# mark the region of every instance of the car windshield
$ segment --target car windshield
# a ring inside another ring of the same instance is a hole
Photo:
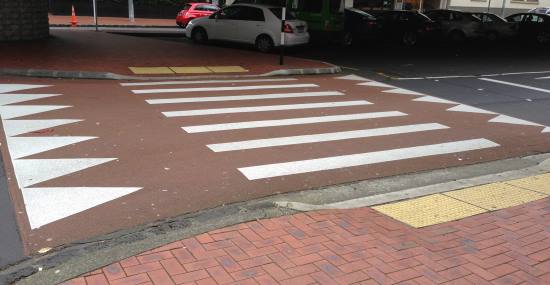
[[[282,12],[282,8],[269,8],[269,9],[277,18],[281,19]],[[286,20],[295,20],[297,19],[294,13],[295,12],[289,11],[287,8],[286,13]]]

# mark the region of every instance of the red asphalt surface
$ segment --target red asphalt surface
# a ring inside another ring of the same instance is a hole
[[[550,151],[550,133],[541,133],[542,127],[487,122],[496,115],[445,111],[456,104],[447,104],[413,101],[417,96],[387,93],[388,89],[356,85],[359,81],[337,79],[334,75],[301,77],[294,81],[241,83],[205,83],[145,86],[121,86],[117,81],[65,80],[17,78],[1,78],[0,84],[47,84],[53,86],[12,92],[19,94],[35,94],[54,93],[63,95],[8,105],[64,105],[72,107],[14,118],[18,120],[61,119],[83,119],[84,121],[22,134],[17,137],[82,136],[93,136],[98,138],[39,153],[19,159],[100,158],[118,158],[116,160],[32,185],[34,187],[143,187],[139,191],[52,222],[31,230],[22,196],[13,171],[13,162],[7,149],[5,135],[0,136],[1,148],[7,174],[10,192],[14,201],[21,233],[27,253],[33,254],[42,247],[53,247],[187,213],[239,201],[245,201],[274,194],[314,188],[347,182],[475,163]],[[237,168],[284,162],[386,150],[481,138],[500,144],[498,147],[351,167],[253,180],[247,179]],[[223,152],[212,152],[206,144],[246,140],[367,129],[422,123],[440,123],[450,128],[423,132]],[[362,113],[400,110],[407,116],[211,132],[207,133],[188,133],[181,129],[186,126]],[[178,117],[166,117],[161,113],[168,111],[350,101],[367,100],[373,104],[346,107],[257,112]],[[145,99],[203,97],[300,92],[338,91],[346,94],[341,96],[291,98],[150,105]],[[315,84],[319,87],[273,89],[136,94],[131,90],[178,88],[261,86],[262,85]]]
[[[330,66],[322,62],[290,57],[286,57],[284,66],[279,65],[279,54],[265,54],[257,52],[252,49],[218,47],[214,45],[196,45],[182,37],[181,41],[166,41],[130,36],[119,35],[100,32],[75,30],[71,31],[59,31],[51,30],[51,38],[44,40],[38,40],[31,42],[8,42],[0,43],[0,68],[13,69],[36,69],[70,71],[109,72],[124,75],[134,75],[128,67],[175,67],[198,66],[241,66],[249,71],[245,73],[229,73],[229,75],[242,74],[247,75],[262,74],[280,69],[325,68]],[[146,76],[172,76],[165,74],[161,75],[143,75]],[[183,76],[183,74],[173,74],[173,76]],[[215,75],[227,75],[222,72]]]
[[[550,198],[511,208],[479,215],[460,220],[418,229],[412,228],[369,208],[317,211],[245,223],[174,242],[112,264],[66,282],[62,285],[154,284],[159,285],[183,284],[194,285],[217,284],[281,284],[296,285],[316,284],[337,285],[356,284],[371,285],[386,284],[419,285],[446,284],[450,285],[521,284],[545,285],[550,283]]]

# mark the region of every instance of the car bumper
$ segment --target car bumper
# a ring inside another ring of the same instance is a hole
[[[305,32],[307,33],[286,33],[285,36],[285,46],[295,46],[308,44],[310,39],[309,33]],[[276,43],[276,47],[280,45],[280,43]]]

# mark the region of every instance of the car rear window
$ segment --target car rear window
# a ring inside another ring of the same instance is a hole
[[[282,17],[282,8],[269,8],[270,11],[279,19],[283,18]],[[289,11],[287,8],[286,13],[286,20],[296,20],[296,17],[294,13],[295,12]]]
[[[214,12],[220,9],[217,6],[213,5],[200,5],[196,7],[195,6],[195,10],[202,11],[212,11]]]

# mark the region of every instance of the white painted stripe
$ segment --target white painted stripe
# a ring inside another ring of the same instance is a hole
[[[10,104],[23,102],[33,100],[57,96],[62,95],[60,94],[0,94],[0,105],[6,105]]]
[[[505,115],[500,115],[496,117],[489,120],[489,122],[494,122],[512,124],[524,125],[535,126],[543,126],[543,125],[536,123],[517,118]]]
[[[336,77],[336,79],[350,80],[357,81],[368,81],[369,79],[352,74],[350,75],[343,76],[339,77]]]
[[[1,118],[5,120],[19,117],[24,116],[36,114],[49,111],[72,107],[72,106],[47,105],[46,105],[11,105],[7,106],[0,106],[0,114]]]
[[[47,120],[2,120],[5,134],[9,137],[45,129],[72,123],[83,121],[79,119],[51,119]]]
[[[254,180],[274,177],[342,168],[349,167],[374,164],[414,158],[462,152],[490,148],[499,146],[498,144],[486,139],[474,139],[437,144],[427,145],[372,152],[321,158],[308,160],[296,161],[239,168],[239,171],[250,180]]]
[[[494,112],[482,109],[467,105],[460,104],[460,105],[455,106],[448,109],[447,110],[447,111],[462,112],[472,113],[491,114],[496,114]]]
[[[394,89],[381,91],[385,93],[390,93],[408,95],[413,95],[424,96],[425,94],[417,92],[414,91],[401,88],[398,88]]]
[[[42,188],[25,188],[21,189],[29,222],[32,229],[40,228],[45,225],[94,207],[137,191],[141,189],[140,187],[47,187]]]
[[[329,122],[348,121],[353,120],[370,119],[402,116],[406,116],[407,114],[397,111],[388,111],[386,112],[382,112],[362,113],[342,115],[311,117],[297,118],[274,120],[252,121],[229,123],[202,125],[181,127],[183,130],[189,133],[197,133],[219,131],[241,129],[268,127],[294,125],[309,124]]]
[[[148,104],[166,104],[183,103],[206,102],[228,101],[251,100],[273,99],[286,98],[316,97],[321,96],[338,96],[345,95],[344,93],[333,91],[322,91],[320,92],[309,92],[287,93],[270,94],[252,95],[224,96],[199,97],[183,98],[154,99],[145,100]]]
[[[356,84],[358,85],[365,86],[375,87],[392,88],[396,88],[393,86],[385,83],[374,81],[370,81],[372,82],[365,82]]]
[[[328,108],[352,106],[370,105],[370,102],[363,100],[359,100],[357,101],[350,101],[332,102],[316,103],[296,104],[263,106],[245,107],[225,108],[179,111],[161,112],[167,117],[196,116],[218,114],[240,113],[253,112],[263,112],[268,111],[289,110],[311,109],[320,108]]]
[[[432,96],[424,96],[422,97],[413,99],[413,101],[428,102],[434,103],[453,104],[458,104],[456,102],[440,98]]]
[[[319,86],[315,84],[289,84],[287,85],[265,85],[243,86],[234,86],[212,87],[184,88],[164,89],[150,89],[136,90],[132,90],[133,93],[138,94],[166,93],[187,92],[196,92],[219,91],[224,91],[247,90],[272,89],[298,88],[319,87]]]
[[[294,81],[298,79],[292,78],[266,78],[264,79],[250,79],[228,80],[205,80],[183,81],[170,81],[148,82],[126,83],[121,83],[121,86],[144,86],[165,85],[177,85],[198,84],[202,84],[225,83],[241,83],[264,82],[275,82],[290,81]]]
[[[45,87],[49,87],[51,85],[39,85],[21,84],[0,84],[0,93],[5,93],[18,91]]]
[[[20,188],[23,188],[42,182],[62,176],[101,164],[117,159],[115,158],[72,158],[70,159],[19,159],[13,160],[13,165],[16,178]]]
[[[479,80],[487,81],[500,84],[512,86],[520,88],[528,89],[546,93],[550,93],[550,90],[536,87],[531,86],[527,85],[520,84],[504,81],[487,78],[479,78]]]
[[[9,152],[12,159],[16,159],[47,151],[50,150],[96,138],[97,137],[73,136],[55,136],[53,137],[8,137],[7,140]]]
[[[545,127],[542,131],[542,133],[550,133],[550,127]]]
[[[251,140],[206,145],[214,152],[220,152],[271,147],[301,144],[323,142],[362,138],[391,135],[444,129],[448,129],[450,127],[436,123],[427,123],[425,124],[418,124],[390,127],[370,129],[359,130],[340,132],[326,133],[309,135],[282,137],[275,138]]]

